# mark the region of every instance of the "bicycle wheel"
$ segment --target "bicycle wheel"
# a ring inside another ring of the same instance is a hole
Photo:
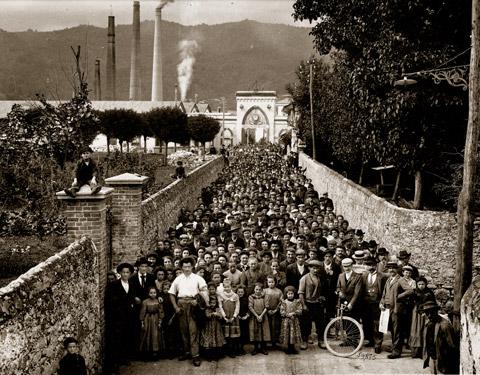
[[[364,339],[364,335],[363,330],[359,322],[352,318],[347,316],[337,317],[329,322],[324,331],[324,341],[327,348],[334,355],[342,357],[347,357],[356,353],[362,346]],[[330,329],[336,333],[332,335],[328,335]]]

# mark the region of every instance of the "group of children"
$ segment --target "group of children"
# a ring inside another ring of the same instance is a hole
[[[205,359],[216,360],[226,354],[230,357],[245,354],[244,344],[253,343],[252,356],[260,353],[268,355],[267,345],[274,349],[281,345],[287,354],[298,353],[295,346],[302,342],[299,319],[302,312],[302,305],[296,297],[295,288],[291,286],[286,287],[283,292],[276,287],[276,282],[274,276],[268,276],[266,289],[263,283],[256,283],[253,294],[247,295],[245,285],[233,287],[230,278],[226,277],[219,286],[214,281],[208,282],[209,301],[208,305],[200,303],[199,316],[200,327],[199,340]],[[141,326],[140,353],[144,359],[173,358],[181,353],[177,337],[179,330],[177,318],[168,294],[171,283],[167,280],[162,283],[160,291],[155,285],[149,288],[147,299],[143,301],[140,313]]]

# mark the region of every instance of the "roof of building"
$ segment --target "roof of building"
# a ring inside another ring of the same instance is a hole
[[[237,91],[236,93],[236,97],[246,97],[253,96],[272,97],[276,97],[276,91]]]
[[[211,109],[208,103],[197,103],[197,107],[199,112],[202,113],[206,113],[211,112]]]
[[[186,114],[191,113],[199,112],[198,108],[196,103],[191,101],[184,101],[182,102],[185,109]]]

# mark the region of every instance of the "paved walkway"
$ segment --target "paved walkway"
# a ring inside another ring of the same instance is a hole
[[[391,360],[387,358],[388,353],[375,354],[372,348],[365,348],[351,358],[345,358],[335,357],[326,350],[320,350],[310,344],[308,351],[301,351],[299,355],[287,355],[282,351],[270,351],[268,356],[260,354],[253,356],[249,354],[240,357],[232,358],[227,357],[216,362],[203,361],[200,367],[194,367],[190,361],[162,360],[155,362],[134,362],[129,367],[121,369],[120,375],[148,375],[152,374],[167,375],[186,375],[190,374],[201,375],[247,375],[251,374],[280,375],[344,374],[425,374],[429,373],[428,369],[423,370],[423,361],[419,359],[410,359],[408,350],[401,359]]]

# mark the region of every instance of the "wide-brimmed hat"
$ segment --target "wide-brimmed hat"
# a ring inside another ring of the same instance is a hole
[[[355,260],[364,260],[368,258],[368,254],[363,250],[356,250],[353,255],[352,258]]]
[[[134,271],[134,266],[131,264],[126,262],[122,262],[124,263],[119,264],[116,268],[117,273],[121,273],[121,272],[124,268],[128,268],[132,274]]]
[[[363,236],[364,234],[364,233],[361,229],[357,229],[355,232],[355,235],[359,236]]]

